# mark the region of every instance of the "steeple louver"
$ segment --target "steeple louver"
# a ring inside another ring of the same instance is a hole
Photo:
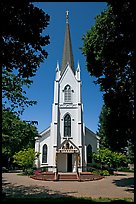
[[[64,45],[63,52],[62,63],[61,70],[61,74],[63,73],[65,69],[67,64],[69,64],[71,68],[73,71],[74,73],[74,62],[72,50],[72,46],[70,34],[70,29],[68,21],[68,11],[66,11],[66,27],[65,36]]]

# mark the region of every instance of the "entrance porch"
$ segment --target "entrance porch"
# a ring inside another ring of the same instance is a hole
[[[75,146],[73,142],[68,139],[67,139],[64,141],[63,142],[58,149],[56,153],[56,163],[57,171],[60,172],[66,173],[67,172],[77,172],[78,167],[80,164],[79,160],[80,156],[80,152],[78,148]]]
[[[57,157],[56,155],[57,159],[56,163],[57,171],[60,172],[77,172],[78,164],[78,156],[80,156],[76,153],[69,153],[65,152],[67,153],[57,153]]]

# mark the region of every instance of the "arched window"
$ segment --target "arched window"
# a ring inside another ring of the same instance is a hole
[[[71,136],[71,118],[69,114],[66,114],[64,118],[64,136],[66,137],[67,136]]]
[[[67,102],[71,102],[71,87],[68,85],[66,85],[64,89],[64,101]]]
[[[47,163],[47,145],[45,144],[43,145],[42,158],[42,163]]]
[[[89,144],[87,147],[87,163],[92,163],[92,146]]]

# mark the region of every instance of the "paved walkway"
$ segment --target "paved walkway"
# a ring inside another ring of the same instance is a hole
[[[22,197],[26,196],[33,197],[48,197],[52,196],[57,197],[67,196],[82,197],[88,197],[97,198],[101,197],[118,198],[130,198],[134,199],[134,173],[130,173],[118,172],[118,176],[107,176],[104,178],[100,180],[94,181],[80,182],[76,181],[44,181],[34,180],[27,176],[20,176],[16,174],[18,173],[3,173],[2,176],[2,187],[5,193],[6,192],[8,196]]]

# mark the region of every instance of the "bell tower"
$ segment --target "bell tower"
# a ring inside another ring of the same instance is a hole
[[[58,62],[56,68],[56,78],[54,82],[54,101],[52,107],[52,115],[51,132],[50,145],[51,143],[50,150],[50,164],[56,167],[59,171],[66,172],[70,171],[72,172],[76,172],[78,167],[78,171],[82,171],[84,149],[83,122],[83,107],[81,95],[81,88],[80,69],[80,65],[78,61],[77,69],[75,71],[71,39],[70,33],[69,18],[69,13],[70,12],[66,11],[66,28],[65,33],[64,44],[61,68]]]

